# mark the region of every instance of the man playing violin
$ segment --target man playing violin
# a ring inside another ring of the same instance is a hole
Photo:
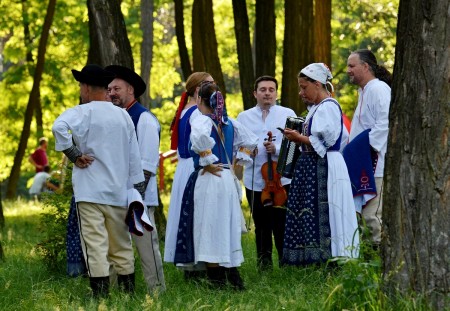
[[[260,270],[272,270],[272,234],[275,242],[279,260],[282,258],[283,242],[286,215],[285,202],[280,204],[279,200],[268,200],[264,195],[268,187],[268,181],[272,183],[272,177],[276,174],[276,170],[270,170],[274,166],[265,164],[270,161],[277,162],[282,140],[282,134],[277,128],[284,128],[287,117],[296,117],[295,112],[291,109],[276,104],[278,83],[274,77],[268,76],[261,76],[255,81],[253,94],[257,102],[256,106],[240,113],[236,119],[258,136],[259,142],[255,151],[254,166],[246,168],[244,172],[244,185],[246,189],[246,195],[251,211],[255,226],[255,236],[257,252],[257,265]],[[279,181],[287,194],[291,180],[283,177]],[[261,167],[269,168],[269,172],[261,172]],[[273,190],[268,190],[272,197],[274,197]],[[271,132],[271,140],[267,135]],[[275,202],[282,206],[276,206]]]

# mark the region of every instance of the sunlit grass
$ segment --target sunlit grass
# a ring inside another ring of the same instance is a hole
[[[98,301],[91,299],[88,278],[68,278],[65,273],[65,266],[61,266],[55,271],[48,270],[35,248],[36,244],[40,242],[43,236],[40,227],[40,215],[44,207],[38,202],[19,200],[3,202],[6,226],[0,234],[0,238],[5,256],[5,261],[0,264],[0,310],[161,310],[327,310],[335,310],[334,306],[340,306],[350,310],[395,310],[395,308],[383,309],[377,297],[380,293],[376,288],[368,292],[360,293],[362,297],[374,297],[369,301],[355,301],[335,304],[334,300],[343,298],[350,290],[341,284],[351,282],[353,277],[360,278],[365,275],[377,276],[366,281],[375,283],[380,274],[379,270],[363,264],[354,263],[340,268],[331,268],[324,265],[299,268],[293,267],[280,268],[275,266],[273,271],[260,273],[256,267],[256,255],[253,229],[242,237],[245,261],[240,269],[241,274],[245,281],[246,291],[237,292],[230,289],[224,290],[214,290],[209,288],[205,281],[194,282],[184,280],[183,274],[171,264],[164,264],[167,291],[159,295],[147,293],[140,267],[139,260],[136,260],[136,293],[132,296],[127,296],[113,288],[107,300]],[[404,310],[419,310],[404,302],[402,306]],[[163,193],[162,199],[166,210],[168,205],[168,195]],[[352,283],[350,288],[357,296],[359,287]],[[274,254],[274,263],[278,260]]]

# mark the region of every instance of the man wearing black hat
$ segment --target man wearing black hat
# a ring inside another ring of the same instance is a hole
[[[134,288],[134,255],[127,227],[124,221],[127,211],[127,181],[128,177],[138,190],[142,190],[144,182],[138,144],[133,124],[126,112],[106,101],[106,86],[115,78],[114,74],[105,70],[97,65],[87,65],[80,71],[72,70],[73,76],[79,83],[82,105],[68,109],[55,120],[52,130],[56,141],[56,150],[64,153],[74,165],[72,179],[80,227],[80,235],[91,287],[95,297],[107,295],[109,286],[109,269],[111,264],[117,272],[119,281],[127,291],[131,292]]]
[[[109,95],[114,105],[125,109],[130,115],[135,126],[141,157],[141,163],[144,173],[146,186],[144,202],[148,209],[148,215],[152,223],[155,224],[154,214],[155,208],[159,206],[157,189],[156,174],[159,162],[160,126],[156,116],[138,102],[137,98],[143,94],[146,89],[146,85],[142,78],[132,70],[126,67],[116,65],[106,66],[105,70],[115,73],[116,77],[108,86]],[[162,260],[159,248],[159,242],[156,228],[150,232],[144,232],[143,236],[132,235],[140,257],[143,274],[150,292],[156,290],[161,291],[165,291],[165,285]]]

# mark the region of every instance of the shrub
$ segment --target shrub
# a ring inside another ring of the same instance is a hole
[[[73,194],[71,181],[72,165],[70,165],[64,168],[65,176],[61,193],[47,193],[42,196],[42,198],[44,205],[44,211],[42,214],[39,229],[43,234],[44,239],[36,245],[38,253],[42,258],[46,266],[51,270],[61,270],[61,266],[66,263],[66,250],[65,243],[67,220],[71,199]]]

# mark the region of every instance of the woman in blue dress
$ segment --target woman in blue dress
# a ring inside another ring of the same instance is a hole
[[[212,284],[222,287],[228,281],[235,289],[240,290],[244,289],[243,282],[237,269],[244,260],[241,243],[242,225],[242,213],[238,188],[241,184],[236,184],[231,162],[235,158],[238,163],[246,166],[252,163],[250,156],[252,150],[256,147],[258,138],[249,130],[237,121],[228,118],[223,97],[215,83],[207,82],[200,86],[198,108],[203,114],[197,117],[192,125],[190,140],[196,170],[191,176],[184,191],[175,258],[175,263],[186,266],[194,266],[200,264],[206,264],[208,277]]]
[[[304,265],[324,262],[333,257],[358,257],[359,240],[356,214],[348,171],[341,153],[339,152],[343,128],[342,111],[337,101],[330,96],[333,90],[330,81],[332,77],[331,73],[326,65],[322,63],[315,63],[309,65],[301,70],[298,76],[299,94],[303,100],[311,105],[303,127],[302,133],[289,129],[285,129],[284,134],[287,138],[300,144],[302,153],[297,162],[288,198],[286,223],[282,263],[289,265]]]

